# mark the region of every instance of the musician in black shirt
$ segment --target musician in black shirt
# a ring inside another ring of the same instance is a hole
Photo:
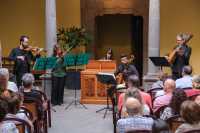
[[[189,47],[186,43],[188,40],[188,36],[187,36],[184,34],[178,34],[176,40],[177,38],[177,44],[174,48],[174,52],[175,52],[174,58],[171,66],[172,72],[172,78],[175,80],[182,77],[182,70],[184,66],[189,65],[189,62],[192,50],[191,47]]]
[[[12,50],[9,56],[10,60],[13,60],[15,62],[14,66],[13,71],[16,76],[17,84],[18,87],[21,86],[21,79],[24,74],[30,72],[30,69],[31,61],[35,60],[36,57],[39,57],[39,53],[36,54],[36,56],[33,55],[31,51],[31,50],[27,49],[29,48],[29,37],[27,36],[21,36],[20,39],[20,45],[16,48],[12,49]]]
[[[122,54],[120,58],[121,60],[121,65],[120,63],[115,73],[116,77],[119,73],[122,73],[123,79],[125,82],[130,75],[135,75],[139,76],[139,74],[136,68],[133,64],[129,62],[127,55]]]

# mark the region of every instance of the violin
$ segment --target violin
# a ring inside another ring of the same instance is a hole
[[[43,48],[36,47],[28,46],[28,47],[23,49],[23,50],[28,51],[35,53],[39,53],[44,51],[45,52],[47,51]]]

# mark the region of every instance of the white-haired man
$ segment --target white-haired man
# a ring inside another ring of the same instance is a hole
[[[125,103],[126,108],[128,115],[128,117],[127,118],[118,120],[117,125],[117,132],[120,133],[124,133],[129,130],[136,129],[136,130],[139,129],[152,130],[152,127],[154,122],[152,118],[148,117],[143,117],[142,114],[142,104],[136,99],[132,97],[131,97],[127,99]]]
[[[17,85],[13,82],[9,81],[9,72],[7,68],[0,68],[0,83],[1,89],[5,89],[9,90],[13,92],[18,92],[18,90]]]

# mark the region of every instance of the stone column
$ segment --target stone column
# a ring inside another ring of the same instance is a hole
[[[160,0],[150,0],[149,3],[149,23],[148,28],[149,26],[148,35],[148,57],[156,57],[160,56]],[[144,86],[147,86],[148,89],[150,84],[156,80],[157,80],[157,76],[155,75],[158,75],[158,68],[154,66],[152,62],[148,59],[148,71],[146,76],[144,76]]]
[[[47,51],[47,56],[51,56],[53,52],[53,46],[57,43],[57,39],[56,32],[57,31],[56,26],[56,0],[46,0],[45,9],[46,13],[45,11],[46,19],[45,25],[46,27],[46,43],[45,47]]]
[[[57,38],[56,31],[57,33],[56,24],[56,0],[46,0],[45,3],[45,13],[46,19],[45,24],[46,28],[45,26],[46,34],[46,43],[45,47],[47,51],[47,56],[52,56],[53,52],[53,47],[57,42]],[[51,94],[51,80],[48,79],[51,79],[51,75],[46,74],[42,76],[44,80],[43,79],[42,85],[44,89],[45,93],[50,100]]]

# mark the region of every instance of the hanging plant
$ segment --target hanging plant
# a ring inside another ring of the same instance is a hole
[[[88,34],[84,28],[80,28],[76,27],[66,28],[62,27],[58,29],[57,35],[57,39],[58,43],[64,51],[70,52],[72,49],[78,46],[83,45],[85,46],[91,43],[92,39],[90,35]]]

